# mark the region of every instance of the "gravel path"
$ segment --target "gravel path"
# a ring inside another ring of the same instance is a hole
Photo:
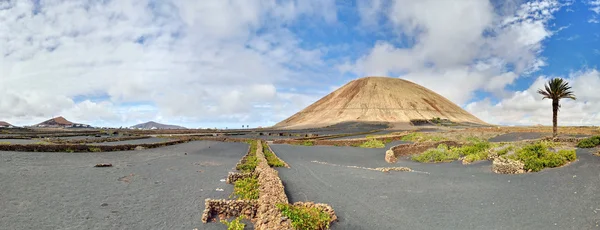
[[[0,216],[0,229],[189,229],[226,229],[225,225],[219,223],[201,224],[201,216],[206,198],[227,198],[232,191],[232,186],[221,181],[247,151],[248,145],[244,143],[227,143],[199,141],[160,148],[138,151],[99,153],[54,153],[0,152]],[[105,168],[96,168],[92,166],[98,163],[112,163],[115,167]],[[225,191],[215,191],[220,187]]]
[[[588,229],[597,228],[600,223],[600,198],[598,194],[600,182],[600,158],[591,154],[594,150],[578,150],[579,160],[568,166],[525,175],[502,175],[491,173],[489,161],[464,166],[457,162],[438,164],[424,164],[402,160],[395,164],[384,163],[384,149],[365,149],[348,147],[272,145],[273,149],[279,157],[291,165],[291,169],[279,168],[280,175],[286,187],[286,192],[291,202],[300,201],[311,201],[328,203],[335,209],[341,221],[332,224],[332,229]],[[381,167],[398,166],[407,166],[419,172],[393,172],[389,173],[346,167],[345,166]],[[332,163],[336,166],[311,161]]]

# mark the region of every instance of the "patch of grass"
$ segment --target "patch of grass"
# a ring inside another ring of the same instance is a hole
[[[12,143],[8,142],[0,142],[0,145],[9,145]]]
[[[307,146],[314,146],[314,141],[305,141],[300,145]]]
[[[430,141],[435,142],[447,140],[448,139],[444,137],[439,135],[429,134],[428,134],[416,132],[403,136],[401,139],[402,141],[421,142],[426,142]]]
[[[96,147],[90,147],[88,148],[90,152],[102,152],[102,150],[100,148]]]
[[[489,142],[480,140],[477,142],[473,143],[461,146],[462,147],[451,147],[451,148],[444,144],[440,144],[437,148],[428,150],[421,154],[413,156],[412,160],[420,162],[428,163],[445,162],[449,162],[457,160],[464,156],[464,162],[467,163],[483,160],[486,160],[488,157],[489,151],[492,146]]]
[[[268,146],[266,142],[264,142],[262,143],[263,147],[263,151],[268,164],[271,167],[285,167],[285,163],[280,160],[274,153],[270,151]]]
[[[241,164],[236,166],[236,169],[241,171],[244,172],[250,172],[254,171],[258,164],[258,159],[256,156],[256,154],[258,143],[256,140],[251,140],[246,142],[250,144],[250,151],[246,157],[245,161]]]
[[[308,230],[312,230],[329,229],[329,225],[331,221],[331,217],[326,213],[316,208],[309,208],[296,206],[288,204],[276,204],[277,208],[282,212],[282,215],[287,217],[292,221],[292,226],[296,229]]]
[[[364,148],[383,148],[385,147],[385,143],[383,141],[374,139],[369,139],[371,140],[366,141],[359,145],[359,147]]]
[[[228,222],[225,220],[221,220],[220,222],[226,225],[228,230],[242,230],[244,229],[246,225],[240,221],[245,218],[244,216],[240,216],[230,222]]]
[[[412,160],[425,163],[440,162],[449,162],[457,160],[460,158],[460,154],[457,153],[459,152],[451,151],[450,148],[445,144],[441,144],[436,148],[427,150],[421,154],[413,156]]]
[[[258,178],[254,176],[253,177],[249,177],[237,180],[234,184],[234,190],[232,196],[236,196],[238,200],[253,200],[258,199],[259,195],[259,187]]]
[[[577,145],[578,148],[593,148],[599,145],[600,145],[600,136],[591,136],[593,137],[586,138],[580,141]]]
[[[509,158],[523,162],[525,164],[524,169],[529,170],[536,172],[541,170],[545,168],[552,168],[562,166],[568,162],[573,161],[577,158],[576,153],[574,149],[570,150],[560,150],[556,152],[549,150],[550,147],[543,142],[540,142],[528,145],[527,145],[517,150],[515,154],[509,156]]]

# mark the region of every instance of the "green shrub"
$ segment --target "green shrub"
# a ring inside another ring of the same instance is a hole
[[[525,165],[524,170],[530,170],[536,172],[541,170],[545,168],[552,168],[561,166],[567,163],[576,159],[576,154],[575,150],[560,150],[556,152],[551,151],[547,145],[542,142],[532,144],[528,145],[516,151],[514,155],[508,157],[523,162]]]
[[[240,216],[230,222],[228,222],[225,220],[221,220],[221,223],[225,224],[227,226],[227,230],[242,230],[245,228],[245,224],[240,221],[244,218],[245,218],[244,216]]]
[[[498,153],[498,156],[502,156],[505,155],[511,151],[514,150],[514,146],[510,145],[510,146],[504,148],[499,151],[498,151],[497,155]]]
[[[443,144],[439,144],[437,148],[427,150],[421,154],[413,156],[412,160],[420,162],[428,163],[437,162],[449,162],[460,159],[460,155],[458,152],[450,150],[447,145]]]
[[[577,145],[578,148],[592,148],[597,146],[600,145],[600,136],[591,136],[593,137],[586,138],[580,141]]]
[[[304,141],[302,144],[302,145],[307,146],[314,146],[314,141]]]
[[[259,187],[258,178],[253,176],[254,177],[249,177],[237,180],[234,184],[234,191],[232,195],[237,197],[237,199],[242,200],[253,200],[258,199],[259,195]]]
[[[100,148],[96,147],[89,147],[89,151],[92,152],[102,152],[102,150]]]
[[[331,221],[331,217],[326,213],[316,208],[310,208],[298,206],[287,204],[276,204],[277,208],[282,212],[282,215],[287,217],[292,221],[292,226],[296,229],[308,230],[312,230],[329,229],[329,225]]]
[[[422,137],[423,135],[424,134],[420,133],[414,132],[416,133],[411,133],[406,135],[401,138],[402,141],[416,141]]]
[[[371,140],[366,141],[359,145],[359,147],[366,148],[384,148],[385,146],[384,142],[380,140],[373,139],[369,139]]]
[[[250,150],[243,163],[236,166],[236,169],[241,171],[244,172],[250,172],[254,171],[258,164],[258,159],[256,156],[256,154],[258,143],[256,140],[251,140],[246,142],[250,144]]]
[[[274,153],[270,151],[268,146],[266,142],[263,142],[263,151],[268,164],[271,167],[285,167],[285,163],[280,160]]]

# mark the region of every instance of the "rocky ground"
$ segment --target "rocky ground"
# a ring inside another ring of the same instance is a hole
[[[100,153],[54,153],[0,152],[0,224],[0,229],[195,229],[226,229],[224,224],[202,224],[201,217],[205,198],[228,199],[233,187],[221,181],[247,151],[248,145],[244,143],[229,143],[198,141],[178,145],[140,151]],[[92,167],[99,163],[112,163],[114,167],[98,168]]]
[[[491,162],[482,162],[465,166],[458,162],[437,164],[424,164],[402,160],[395,164],[389,164],[384,161],[384,151],[380,149],[368,149],[348,147],[318,146],[311,147],[282,145],[272,145],[273,150],[292,167],[278,169],[285,186],[290,202],[303,201],[327,202],[335,209],[340,221],[332,225],[332,229],[587,229],[598,228],[600,221],[600,198],[597,194],[600,182],[600,157],[593,156],[594,150],[577,150],[579,160],[565,167],[545,170],[537,173],[516,175],[499,175],[491,171]],[[348,166],[370,167],[403,166],[411,168],[415,172],[395,172],[385,173]],[[326,162],[335,164],[322,164]]]

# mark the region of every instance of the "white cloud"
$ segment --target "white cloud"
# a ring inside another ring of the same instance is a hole
[[[551,77],[538,77],[527,90],[518,91],[496,103],[492,103],[489,99],[471,103],[466,106],[467,110],[482,119],[493,124],[505,124],[528,125],[534,124],[551,125],[552,119],[551,100],[542,100],[542,96],[537,93],[537,90],[543,88],[545,84]],[[575,101],[568,99],[561,100],[561,107],[559,113],[559,125],[583,125],[596,124],[600,116],[600,95],[597,94],[596,86],[600,85],[600,72],[595,69],[573,73],[566,79],[573,88],[572,89],[577,98]]]
[[[240,119],[254,119],[253,122],[273,122],[272,117],[302,108],[288,101],[296,98],[282,96],[278,89],[299,76],[316,76],[326,68],[321,50],[303,48],[298,37],[287,28],[300,18],[309,18],[320,23],[336,23],[337,18],[335,2],[331,0],[289,1],[269,0],[229,1],[211,0],[203,1],[181,0],[159,1],[144,0],[82,1],[30,1],[11,0],[0,2],[0,98],[0,119],[19,124],[31,124],[54,115],[62,115],[76,122],[97,122],[105,124],[126,124],[144,119],[198,123],[208,120],[223,122],[236,122]],[[285,107],[265,117],[248,116],[261,110],[255,106],[267,103],[278,104]],[[150,111],[127,110],[122,107],[146,106]],[[75,103],[75,97],[100,99]],[[130,113],[141,113],[140,117]]]
[[[370,52],[351,63],[345,63],[337,67],[343,71],[350,71],[360,75],[396,75],[423,85],[443,95],[458,104],[463,104],[469,101],[477,90],[483,90],[499,95],[505,95],[504,88],[515,81],[518,77],[536,71],[546,64],[540,54],[542,50],[542,41],[556,33],[549,29],[547,23],[562,5],[554,0],[536,0],[514,5],[507,2],[499,8],[494,9],[489,1],[419,1],[395,0],[393,1],[378,1],[371,4],[359,4],[362,21],[367,22],[377,21],[380,14],[386,16],[392,23],[381,29],[392,29],[404,43],[402,47],[386,41],[378,41]]]

